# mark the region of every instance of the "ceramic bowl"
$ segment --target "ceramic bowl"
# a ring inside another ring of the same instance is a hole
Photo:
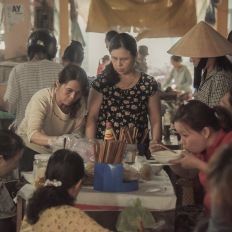
[[[34,183],[33,172],[21,172],[21,173],[24,177],[27,182],[33,184]]]
[[[152,155],[155,159],[158,162],[162,164],[169,164],[170,159],[171,160],[180,159],[181,157],[181,150],[176,150],[175,149],[176,153],[170,152],[172,151],[165,150],[163,151],[159,151],[152,153]]]
[[[163,168],[163,165],[159,163],[150,163],[151,171],[152,169],[152,174],[155,175],[159,173]]]

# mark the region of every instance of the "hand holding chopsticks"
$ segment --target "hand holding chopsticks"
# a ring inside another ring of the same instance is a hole
[[[177,152],[173,150],[172,150],[164,145],[162,144],[156,144],[159,146],[163,148],[164,148],[164,149],[176,154]]]
[[[153,152],[161,150],[160,148],[164,148],[163,149],[171,151],[172,153],[176,153],[176,151],[174,151],[169,148],[161,143],[159,143],[155,140],[154,139],[150,141],[149,150],[150,148],[151,153],[153,153]]]

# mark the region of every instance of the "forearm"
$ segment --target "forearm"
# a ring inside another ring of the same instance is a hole
[[[34,133],[31,138],[30,142],[34,143],[38,145],[44,146],[48,146],[49,145],[48,140],[52,138],[52,136],[50,136],[46,135],[41,132],[38,131]]]
[[[206,173],[208,168],[208,166],[206,162],[199,160],[198,165],[197,163],[197,168],[198,170],[203,172]]]
[[[151,132],[152,138],[152,139],[158,141],[156,142],[160,142],[162,139],[161,126],[161,122],[156,122],[151,124],[155,124],[151,127],[153,128]]]
[[[96,137],[96,128],[97,120],[93,117],[87,117],[87,120],[85,130],[85,134],[86,138],[92,139]]]

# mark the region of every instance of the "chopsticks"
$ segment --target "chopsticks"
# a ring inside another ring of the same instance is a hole
[[[160,144],[158,144],[158,145],[166,150],[167,150],[173,153],[177,154],[177,152],[173,150],[170,149],[164,145]]]
[[[136,144],[137,140],[138,128],[134,127],[122,127],[121,129],[120,127],[119,140],[120,141],[122,141],[128,144]]]
[[[94,146],[94,151],[95,161],[99,163],[105,163],[118,164],[122,162],[124,154],[126,147],[126,143],[125,143],[121,141],[110,140],[106,140],[99,143],[97,141]]]

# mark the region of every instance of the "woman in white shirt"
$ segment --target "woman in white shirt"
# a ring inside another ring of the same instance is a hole
[[[23,170],[28,171],[32,170],[32,165],[34,157],[34,154],[38,153],[43,154],[51,153],[50,142],[55,137],[73,133],[83,133],[86,111],[86,105],[83,96],[88,90],[88,80],[85,71],[77,65],[68,64],[61,72],[55,86],[43,89],[34,94],[27,106],[24,118],[18,130],[18,134],[22,137],[26,145],[26,148],[22,160],[20,169]]]

